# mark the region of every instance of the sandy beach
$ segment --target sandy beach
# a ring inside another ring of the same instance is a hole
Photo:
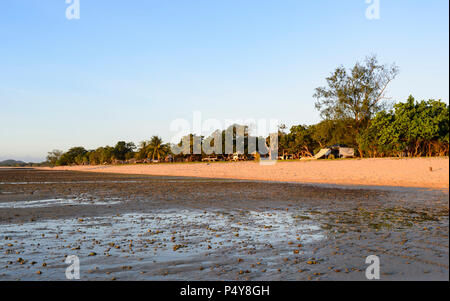
[[[165,176],[175,176],[213,178],[233,179],[307,183],[320,183],[344,185],[383,186],[394,186],[432,188],[449,188],[449,157],[444,158],[365,159],[309,161],[279,162],[271,166],[266,166],[253,162],[213,163],[172,163],[145,165],[99,166],[84,166],[56,167],[51,170],[62,170],[92,172]]]

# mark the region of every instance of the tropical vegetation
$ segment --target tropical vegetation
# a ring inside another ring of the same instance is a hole
[[[399,71],[396,65],[381,65],[375,56],[370,56],[362,63],[357,63],[349,70],[339,66],[326,80],[327,86],[316,88],[314,95],[316,108],[320,112],[322,119],[319,123],[311,125],[296,125],[287,130],[285,125],[280,125],[278,132],[278,147],[280,157],[289,154],[291,158],[311,157],[322,148],[333,145],[343,145],[356,149],[356,154],[361,157],[398,157],[449,156],[449,106],[443,101],[435,99],[416,101],[412,95],[404,102],[391,103],[386,95],[387,87],[396,77]],[[209,138],[190,134],[182,138],[179,144],[173,145],[166,143],[158,136],[153,136],[149,141],[142,141],[137,148],[134,143],[121,141],[113,147],[108,146],[100,147],[94,150],[87,150],[83,147],[74,147],[65,152],[54,150],[48,154],[47,161],[49,165],[144,163],[167,161],[199,161],[203,158],[212,155],[226,157],[224,153],[236,152],[248,155],[256,148],[259,160],[259,146],[251,146],[252,141],[248,126],[235,124],[224,130],[216,130]],[[225,149],[225,143],[218,147],[213,145],[216,138],[221,137],[224,142],[227,135],[233,139],[232,149]],[[195,149],[195,142],[208,146],[204,150]],[[244,147],[238,147],[244,141]]]

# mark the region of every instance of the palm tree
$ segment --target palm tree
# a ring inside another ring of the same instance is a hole
[[[139,145],[139,149],[136,155],[136,158],[139,159],[143,159],[147,158],[148,148],[148,142],[146,141],[141,141]]]
[[[165,144],[163,144],[163,140],[159,137],[157,136],[153,136],[149,142],[147,146],[149,152],[148,153],[148,157],[152,156],[152,160],[155,160],[155,157],[159,160],[167,154],[168,150],[168,146]]]

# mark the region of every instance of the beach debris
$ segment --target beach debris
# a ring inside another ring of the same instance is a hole
[[[173,251],[177,251],[178,249],[187,247],[187,246],[179,244],[173,246]]]

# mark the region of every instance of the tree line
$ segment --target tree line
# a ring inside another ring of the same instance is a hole
[[[396,77],[399,71],[396,65],[381,65],[375,56],[368,56],[363,63],[356,63],[350,70],[340,66],[326,79],[327,85],[316,89],[314,94],[316,108],[320,112],[322,119],[318,124],[293,126],[288,130],[283,124],[278,127],[278,148],[280,156],[288,154],[293,158],[311,157],[322,148],[337,144],[355,148],[357,155],[361,157],[388,157],[449,156],[449,106],[440,100],[426,100],[416,101],[412,95],[404,102],[400,102],[393,105],[386,96],[387,87]],[[203,153],[193,155],[194,140],[198,139],[203,142],[214,140],[210,137],[201,137],[191,134],[183,138],[177,146],[181,146],[183,139],[189,141],[186,152],[174,154],[172,150],[175,146],[164,142],[160,137],[154,136],[148,141],[143,141],[137,146],[131,142],[120,141],[113,147],[107,146],[88,151],[82,147],[74,147],[65,152],[55,150],[48,154],[47,163],[53,165],[110,164],[128,162],[173,161],[200,160],[207,155]],[[233,130],[233,150],[236,150],[236,141],[244,141],[245,147],[243,155],[248,155],[248,145],[250,138],[247,125],[234,125],[221,132],[216,131],[215,135],[223,135]],[[213,154],[225,157],[223,149]]]
[[[54,150],[48,153],[46,164],[53,166],[78,165],[118,164],[125,163],[144,163],[165,161],[170,162],[200,161],[207,155],[202,148],[199,153],[195,150],[195,140],[204,145],[208,143],[213,147],[214,143],[213,136],[221,135],[224,142],[226,134],[230,134],[232,138],[232,153],[239,150],[238,144],[243,141],[242,155],[249,155],[249,147],[251,139],[248,126],[242,125],[234,124],[225,130],[221,131],[217,130],[209,137],[199,136],[194,134],[190,134],[182,137],[179,143],[175,145],[164,143],[162,139],[158,136],[153,136],[150,140],[140,142],[138,147],[132,142],[119,141],[114,147],[108,146],[98,148],[94,150],[87,150],[83,147],[74,147],[65,152],[58,150]],[[225,154],[225,145],[222,144],[219,151],[213,151],[214,156]],[[176,152],[173,150],[176,146],[180,150]],[[266,138],[260,137],[264,140]]]

